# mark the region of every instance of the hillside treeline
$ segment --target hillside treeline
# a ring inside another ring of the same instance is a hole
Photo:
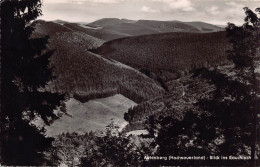
[[[163,93],[165,91],[156,82],[139,72],[118,62],[105,59],[98,55],[90,53],[86,50],[99,46],[103,41],[79,32],[68,33],[59,33],[53,36],[50,42],[50,46],[54,48],[55,52],[51,59],[51,65],[54,70],[55,80],[49,84],[48,89],[51,89],[52,91],[65,92],[72,94],[79,92],[84,92],[84,94],[88,96],[87,99],[97,97],[106,97],[108,93],[106,92],[120,93],[136,102],[141,102],[157,96]]]

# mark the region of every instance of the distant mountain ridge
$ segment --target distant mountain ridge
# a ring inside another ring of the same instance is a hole
[[[55,34],[57,32],[82,32],[89,35],[106,41],[110,41],[115,39],[127,37],[132,36],[155,34],[163,33],[176,32],[202,33],[208,33],[213,32],[224,31],[225,29],[212,24],[197,21],[195,22],[168,21],[144,20],[133,20],[113,18],[105,18],[98,20],[88,24],[82,23],[72,23],[65,21],[61,20],[49,21],[37,20],[32,24],[36,24],[36,32],[40,34],[49,35]]]
[[[100,19],[88,24],[88,25],[93,26],[102,26],[100,27],[112,26],[124,23],[134,23],[137,21],[125,19],[111,18],[102,18],[104,19]]]
[[[189,25],[195,27],[201,31],[211,31],[213,30],[218,31],[222,31],[226,30],[222,27],[215,25],[203,22],[197,21],[193,21],[195,22],[184,22],[184,23]]]
[[[199,32],[203,33],[208,32],[212,32],[223,31],[224,29],[215,25],[203,22],[198,21],[192,22],[171,21],[167,21],[147,20],[136,20],[138,21],[124,19],[112,18],[105,18],[98,20],[88,24],[86,25],[97,27],[95,26],[102,27],[105,29],[110,28],[108,29],[112,29],[112,27],[120,27],[120,25],[126,25],[131,26],[135,25],[137,27],[141,25],[151,30],[152,29],[159,33],[168,32]]]

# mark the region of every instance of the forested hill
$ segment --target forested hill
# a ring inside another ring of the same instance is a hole
[[[228,39],[225,32],[217,32],[213,33],[207,33],[203,34],[199,33],[167,33],[132,37],[119,39],[107,42],[97,49],[92,51],[103,56],[107,58],[113,59],[136,68],[138,69],[145,68],[151,71],[154,71],[158,69],[173,72],[177,71],[190,70],[200,68],[206,66],[211,66],[218,65],[226,61],[226,52],[229,47]]]
[[[152,115],[155,117],[163,115],[174,115],[174,117],[181,119],[185,114],[185,113],[197,101],[199,97],[206,96],[215,89],[213,87],[199,77],[191,77],[194,70],[204,67],[216,67],[222,64],[229,64],[226,51],[231,47],[225,32],[203,33],[179,33],[166,33],[131,37],[114,40],[105,43],[100,47],[92,51],[107,58],[116,60],[133,67],[159,82],[166,91],[163,95],[142,103],[129,110],[127,114],[125,114],[125,119],[130,123],[125,130],[128,131],[140,129],[144,129],[145,120]]]
[[[80,32],[59,32],[52,36],[51,35],[49,47],[55,50],[54,54],[51,58],[51,65],[54,70],[54,75],[57,76],[55,80],[49,84],[49,88],[53,91],[65,92],[80,96],[82,96],[77,98],[87,98],[87,100],[115,95],[115,94],[120,93],[136,102],[141,102],[157,96],[164,92],[160,85],[148,77],[136,70],[121,63],[104,58],[96,54],[91,53],[87,51],[88,49],[95,48],[101,45],[103,41]]]

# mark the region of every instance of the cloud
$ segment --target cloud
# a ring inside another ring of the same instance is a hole
[[[211,14],[214,15],[218,15],[220,12],[218,7],[217,6],[213,6],[209,8],[206,10],[206,11]]]
[[[247,5],[241,4],[243,3],[238,3],[231,1],[232,2],[228,2],[226,3],[227,7],[226,11],[225,12],[226,15],[230,15],[235,17],[238,16],[244,16],[244,13],[243,8]]]
[[[146,6],[142,6],[141,11],[149,13],[159,13],[160,11],[156,9],[152,9],[151,7]]]
[[[166,5],[167,5],[166,11],[167,9],[168,7],[168,10],[178,10],[187,11],[191,11],[195,10],[194,5],[191,1],[192,0],[153,0],[151,1],[158,2],[162,2]]]

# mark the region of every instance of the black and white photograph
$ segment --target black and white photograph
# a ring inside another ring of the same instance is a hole
[[[0,166],[99,167],[184,167],[221,166],[260,167],[260,39],[260,0],[0,0],[0,150]]]

